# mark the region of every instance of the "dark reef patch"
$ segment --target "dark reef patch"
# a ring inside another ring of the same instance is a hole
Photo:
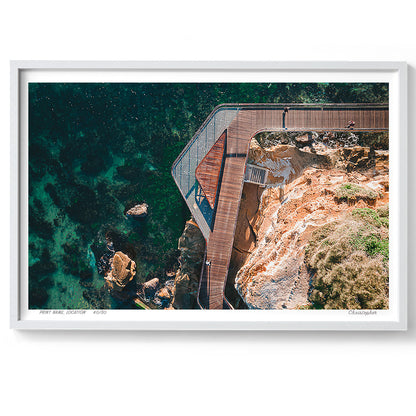
[[[76,184],[74,187],[74,194],[71,201],[69,206],[66,207],[66,211],[71,218],[76,221],[82,224],[90,224],[96,222],[100,217],[100,207],[97,195],[95,191],[87,186],[83,184]]]
[[[49,297],[48,290],[54,287],[54,282],[50,275],[55,272],[57,268],[55,263],[51,259],[49,251],[45,248],[43,250],[39,260],[29,267],[29,303],[30,307],[37,308],[43,307],[48,300]]]
[[[45,288],[36,286],[31,286],[29,292],[29,304],[31,308],[41,308],[44,306],[48,299],[48,294]]]
[[[44,188],[46,192],[51,198],[54,204],[58,207],[62,207],[64,206],[64,202],[62,196],[57,192],[56,188],[53,184],[49,183],[47,183]]]
[[[145,162],[141,159],[136,158],[129,161],[125,164],[117,167],[117,172],[122,178],[134,183],[142,182],[144,178],[145,174]]]
[[[47,276],[47,275],[56,271],[56,267],[55,263],[51,261],[49,250],[45,248],[42,252],[40,259],[36,262],[29,268],[29,272],[31,276],[34,280],[38,281]]]

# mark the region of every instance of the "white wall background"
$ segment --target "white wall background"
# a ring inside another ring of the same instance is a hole
[[[2,4],[0,31],[1,59],[0,110],[1,144],[1,223],[0,347],[0,410],[3,415],[83,415],[150,414],[197,415],[214,414],[357,415],[415,414],[414,377],[416,370],[415,285],[413,272],[415,247],[412,240],[409,246],[409,331],[405,333],[236,333],[20,332],[9,330],[9,246],[8,242],[9,142],[9,59],[87,60],[401,60],[409,62],[409,159],[414,161],[416,55],[415,16],[411,1],[321,1],[206,1],[85,1],[74,0],[70,2],[21,0]],[[414,229],[415,164],[410,162],[410,210],[409,229],[412,238]]]

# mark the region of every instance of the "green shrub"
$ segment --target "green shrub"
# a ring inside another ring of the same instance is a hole
[[[375,201],[379,195],[373,190],[366,188],[364,188],[356,184],[352,183],[345,183],[337,188],[335,191],[335,197],[340,201],[354,202],[360,199],[367,201]]]
[[[387,205],[380,207],[377,210],[377,212],[380,218],[380,220],[383,225],[384,226],[388,228],[389,226],[389,206],[387,203]]]
[[[352,241],[356,248],[365,250],[368,255],[373,256],[378,254],[382,255],[385,261],[388,261],[389,257],[389,249],[388,234],[385,229],[384,233],[368,234],[364,236],[360,234],[355,235]],[[388,229],[389,225],[389,219],[388,215],[389,209],[387,205],[376,210],[368,208],[358,208],[353,210],[352,213],[353,218],[363,222],[365,224],[369,224],[375,227],[383,229],[383,228]]]
[[[380,218],[378,212],[370,208],[357,208],[352,211],[352,213],[353,217],[364,222],[369,223],[377,227],[385,226],[385,222],[381,221],[386,219],[384,218]]]

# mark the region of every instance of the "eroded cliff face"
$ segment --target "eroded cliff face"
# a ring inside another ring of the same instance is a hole
[[[174,285],[174,298],[172,304],[175,309],[193,309],[197,307],[196,302],[198,287],[205,247],[205,240],[198,226],[193,220],[189,220],[186,224],[183,233],[178,242],[178,248],[180,252],[179,262],[180,266],[176,274]]]
[[[314,230],[323,225],[337,221],[344,221],[357,208],[377,208],[388,204],[388,151],[371,151],[367,147],[331,148],[322,145],[300,149],[292,145],[274,145],[262,148],[254,138],[250,147],[249,162],[269,169],[268,183],[265,189],[252,184],[244,185],[231,262],[230,273],[235,275],[235,287],[249,308],[258,309],[295,309],[309,304],[309,296],[311,289],[311,274],[305,263],[305,249]]]

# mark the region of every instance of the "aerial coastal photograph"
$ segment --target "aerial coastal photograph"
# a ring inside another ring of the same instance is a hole
[[[63,83],[29,83],[29,165],[28,307],[34,310],[70,310],[155,309],[354,310],[389,309],[389,83]]]

